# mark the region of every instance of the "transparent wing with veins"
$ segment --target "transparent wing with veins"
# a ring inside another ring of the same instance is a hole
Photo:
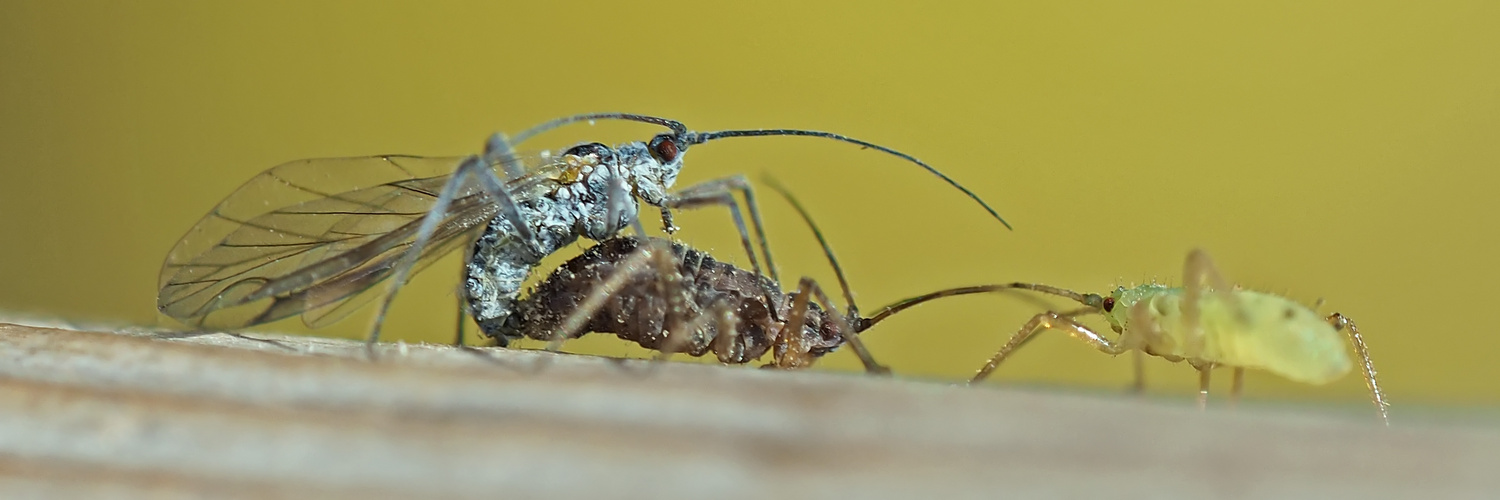
[[[382,156],[299,160],[276,166],[256,176],[225,199],[189,231],[170,252],[159,277],[158,308],[167,315],[201,327],[236,328],[302,314],[305,324],[319,327],[346,315],[381,292],[375,285],[388,278],[407,248],[412,246],[414,233],[463,157],[434,158],[390,155]],[[498,212],[495,202],[475,185],[463,185],[416,264],[419,270],[449,252],[464,245]],[[518,201],[525,201],[551,190],[563,166],[558,162],[529,157],[524,175],[506,182],[507,192]]]

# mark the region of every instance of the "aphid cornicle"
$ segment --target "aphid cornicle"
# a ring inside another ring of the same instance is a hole
[[[485,330],[504,322],[525,278],[544,257],[580,238],[607,239],[636,217],[639,200],[660,208],[669,233],[673,228],[670,210],[716,204],[728,206],[756,274],[763,274],[734,193],[743,197],[772,278],[776,277],[749,183],[739,174],[672,191],[686,152],[693,145],[730,137],[805,136],[836,140],[880,151],[913,162],[967,194],[1003,225],[1004,221],[976,195],[923,162],[890,148],[832,133],[790,129],[691,131],[678,121],[624,113],[594,113],[555,119],[517,134],[514,141],[495,133],[480,156],[443,158],[390,155],[370,157],[303,160],[277,166],[257,176],[226,198],[196,225],[171,249],[160,274],[158,308],[165,314],[199,327],[238,328],[298,315],[311,327],[332,323],[380,294],[376,284],[391,280],[367,340],[373,345],[395,292],[412,271],[461,246],[470,246],[465,292],[471,314]],[[671,129],[646,141],[629,142],[613,147],[588,142],[557,156],[520,157],[511,145],[569,123],[606,119],[645,122]]]
[[[1353,321],[1339,313],[1322,316],[1306,306],[1282,296],[1232,287],[1218,272],[1206,252],[1193,250],[1186,259],[1183,287],[1169,287],[1155,284],[1118,288],[1108,295],[1086,294],[1051,286],[1021,282],[949,289],[904,300],[886,308],[892,313],[939,297],[1013,290],[1028,290],[1067,298],[1083,304],[1083,308],[1062,312],[1049,311],[1035,315],[971,378],[971,384],[984,380],[1008,356],[1036,334],[1046,330],[1058,330],[1112,356],[1133,351],[1177,362],[1186,361],[1200,372],[1199,406],[1206,406],[1211,370],[1218,366],[1234,367],[1231,397],[1239,397],[1244,368],[1261,369],[1301,383],[1324,384],[1345,376],[1354,367],[1345,347],[1346,339],[1355,349],[1371,399],[1382,421],[1389,424],[1386,399],[1376,380],[1376,372],[1363,339]],[[1113,341],[1078,322],[1077,317],[1091,314],[1103,315],[1117,336]],[[1137,387],[1142,377],[1137,359]]]

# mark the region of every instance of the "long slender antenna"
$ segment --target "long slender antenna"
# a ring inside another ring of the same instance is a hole
[[[847,313],[851,318],[857,318],[859,313],[845,275],[831,248],[819,227],[802,204],[782,185],[769,174],[763,174],[762,181],[772,189],[779,193],[785,200],[789,202],[798,213],[815,236],[823,250],[832,268],[841,287],[849,309]]]
[[[1029,290],[1058,296],[1070,299],[1092,308],[1101,308],[1102,297],[1094,294],[1083,294],[1069,290],[1046,285],[1017,282],[1013,283],[950,288],[900,300],[884,307],[875,315],[860,321],[855,331],[862,331],[887,318],[908,308],[933,300],[945,297],[1016,290]]]
[[[698,144],[718,139],[734,137],[777,136],[804,136],[825,138],[845,142],[880,151],[906,160],[916,164],[959,190],[979,204],[993,217],[1008,229],[1014,229],[995,210],[976,194],[956,181],[924,162],[914,157],[887,147],[838,134],[819,131],[792,129],[760,129],[756,130],[729,130],[701,133],[693,133],[686,136],[687,145]]]
[[[603,120],[621,120],[643,122],[662,126],[671,129],[676,136],[685,137],[689,135],[688,129],[680,122],[670,119],[646,115],[615,112],[603,112],[582,114],[559,118],[536,125],[517,134],[513,138],[512,143],[520,143],[534,136],[565,125],[582,121]]]

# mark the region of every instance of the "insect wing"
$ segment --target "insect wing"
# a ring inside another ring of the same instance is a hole
[[[463,158],[425,158],[408,155],[300,160],[277,166],[253,178],[218,205],[179,241],[167,258],[160,276],[159,309],[168,315],[198,326],[228,328],[257,324],[317,309],[318,313],[308,323],[323,323],[339,302],[365,290],[389,276],[391,268],[411,243],[416,229]],[[418,262],[420,267],[461,245],[462,236],[470,233],[495,215],[495,204],[470,181],[460,189]],[[525,175],[505,185],[517,199],[538,194],[554,169],[549,162],[532,162]]]

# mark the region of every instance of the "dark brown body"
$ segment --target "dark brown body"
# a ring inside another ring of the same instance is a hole
[[[669,321],[682,339],[675,350],[697,356],[715,352],[723,363],[747,363],[775,348],[779,359],[793,341],[811,358],[822,356],[844,343],[835,322],[823,308],[809,302],[801,329],[796,329],[796,339],[781,335],[786,320],[792,317],[796,293],[784,294],[772,280],[713,258],[706,253],[680,244],[670,243],[675,274],[664,278],[678,281],[674,284],[662,281],[664,277],[653,264],[630,259],[648,241],[634,237],[616,237],[601,242],[561,266],[519,303],[502,331],[485,332],[493,337],[550,339],[571,314],[617,272],[631,272],[621,288],[612,293],[574,337],[587,332],[611,333],[649,349],[660,350],[666,347]],[[677,314],[670,319],[668,313],[674,303],[679,304]],[[645,265],[637,269],[621,269],[627,265]]]

